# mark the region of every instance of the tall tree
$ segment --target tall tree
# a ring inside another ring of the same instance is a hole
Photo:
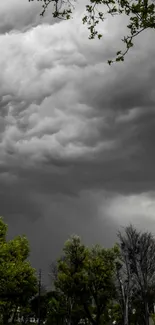
[[[147,29],[155,29],[155,5],[154,0],[88,0],[86,7],[86,13],[83,18],[83,23],[88,25],[88,29],[90,33],[88,38],[93,39],[97,36],[100,39],[103,35],[98,31],[97,26],[100,22],[105,20],[107,14],[112,16],[119,15],[124,15],[128,16],[129,20],[127,27],[129,30],[129,34],[122,39],[125,45],[125,50],[121,52],[121,50],[116,53],[116,60],[108,60],[109,65],[110,64],[116,61],[124,61],[124,57],[129,50],[133,45],[133,41],[136,36],[142,32]],[[42,10],[41,14],[43,16],[49,5],[53,5],[52,14],[54,18],[65,19],[70,19],[74,8],[74,4],[78,1],[76,0],[36,0],[42,2]],[[29,0],[30,2],[35,0]]]
[[[131,307],[131,303],[132,295],[134,287],[134,280],[132,274],[130,265],[130,261],[128,257],[128,249],[126,244],[127,238],[120,233],[122,232],[118,232],[117,237],[118,235],[119,243],[120,255],[116,265],[116,282],[117,294],[117,298],[120,304],[122,312],[123,323],[124,325],[128,325],[129,323],[129,314]]]
[[[29,254],[29,245],[27,240],[25,236],[19,236],[9,241],[6,240],[7,230],[7,226],[4,222],[2,218],[0,218],[0,310],[3,317],[3,324],[7,325],[9,319],[12,315],[13,322],[15,319],[18,307],[26,305],[31,297],[37,292],[37,280],[36,276],[35,271],[31,266],[27,259]]]
[[[130,273],[131,271],[133,281],[135,281],[135,292],[138,292],[139,296],[144,307],[144,312],[143,316],[145,325],[149,325],[149,309],[150,293],[152,296],[152,288],[154,288],[155,278],[155,240],[152,234],[148,232],[141,232],[136,229],[131,225],[125,228],[125,232],[120,237],[120,242],[122,249],[122,251],[126,253],[126,257],[130,266]]]
[[[91,324],[96,325],[100,324],[102,315],[107,312],[108,305],[113,296],[115,291],[114,282],[114,277],[116,256],[118,255],[118,248],[116,247],[109,249],[105,249],[97,245],[93,248],[89,249],[82,244],[80,238],[76,236],[72,236],[65,244],[64,249],[64,258],[58,261],[58,276],[55,285],[58,291],[65,294],[68,299],[71,299],[73,305],[78,304],[82,306]],[[72,323],[72,316],[69,322]]]

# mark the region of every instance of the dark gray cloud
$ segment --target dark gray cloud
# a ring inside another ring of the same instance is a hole
[[[48,264],[58,255],[65,239],[72,233],[79,233],[87,244],[98,242],[108,246],[116,240],[116,230],[119,224],[134,220],[137,225],[145,223],[147,214],[151,225],[154,217],[153,208],[155,185],[155,174],[154,170],[155,158],[154,152],[155,98],[154,86],[155,82],[154,45],[155,36],[150,30],[137,39],[135,46],[123,64],[110,67],[105,62],[120,47],[119,38],[122,34],[122,24],[125,20],[119,20],[118,23],[108,20],[103,30],[103,40],[90,42],[87,38],[87,30],[81,24],[79,13],[75,14],[74,20],[52,24],[41,24],[38,17],[39,6],[35,3],[29,16],[29,3],[15,0],[2,6],[3,17],[0,24],[1,33],[0,38],[1,55],[0,60],[0,180],[1,186],[0,191],[1,213],[11,225],[10,236],[23,231],[29,236],[32,247],[32,260],[36,267],[42,266],[47,271]]]

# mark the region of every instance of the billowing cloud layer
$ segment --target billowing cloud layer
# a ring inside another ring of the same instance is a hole
[[[133,51],[135,58],[130,56],[126,63],[121,66],[108,67],[104,55],[96,60],[95,52],[93,58],[91,52],[95,48],[90,44],[85,48],[82,40],[87,36],[85,30],[80,27],[79,22],[71,30],[71,22],[63,22],[60,24],[39,26],[24,33],[5,34],[0,37],[1,53],[0,63],[1,123],[1,141],[0,145],[1,169],[2,180],[9,178],[9,182],[23,182],[35,190],[43,190],[77,194],[80,190],[91,189],[104,189],[119,192],[140,192],[154,190],[154,156],[153,152],[154,124],[155,113],[154,72],[153,51],[148,41],[145,54],[140,53],[141,49]],[[104,48],[104,39],[102,43],[95,42],[99,54]],[[76,37],[78,27],[80,34]]]
[[[142,213],[141,201],[147,202],[148,196],[153,203],[154,197],[149,195],[155,191],[155,174],[154,170],[155,160],[154,150],[155,122],[155,93],[154,89],[155,79],[154,50],[155,34],[150,31],[143,33],[136,41],[135,47],[126,58],[125,63],[120,64],[109,67],[105,61],[114,55],[121,45],[119,39],[123,36],[125,29],[125,22],[124,18],[117,21],[110,19],[101,27],[103,32],[103,40],[89,41],[86,27],[82,26],[80,14],[76,12],[73,20],[51,23],[49,12],[44,21],[40,21],[38,4],[34,3],[30,6],[26,1],[10,0],[5,4],[0,3],[0,33],[0,46],[1,50],[0,61],[0,188],[1,214],[9,219],[15,216],[19,223],[26,218],[34,221],[33,229],[39,216],[41,224],[39,233],[40,243],[39,251],[47,249],[47,243],[44,243],[43,226],[48,242],[52,236],[54,244],[57,237],[62,240],[72,232],[80,232],[85,238],[100,241],[102,236],[100,229],[102,222],[112,235],[125,215],[129,221],[128,210],[134,218],[138,208],[143,220],[147,216],[148,208]],[[103,239],[108,246],[110,235],[106,240],[106,231]],[[129,208],[132,204],[135,208],[135,212]],[[149,218],[153,218],[153,209]],[[37,254],[38,245],[33,255]],[[111,222],[113,228],[108,228]],[[60,224],[64,231],[60,231]]]
[[[0,3],[0,34],[17,31],[24,31],[29,29],[42,23],[54,23],[54,20],[51,19],[51,6],[49,11],[45,14],[43,18],[40,18],[40,14],[42,10],[42,3],[37,1],[29,2],[29,0],[9,0],[5,1],[1,0]]]

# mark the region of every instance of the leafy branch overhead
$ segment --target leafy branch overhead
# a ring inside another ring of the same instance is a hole
[[[102,38],[102,34],[99,32],[98,27],[99,23],[105,20],[107,14],[113,16],[125,14],[127,16],[129,16],[129,24],[126,26],[129,30],[129,34],[122,39],[125,45],[125,50],[123,51],[121,50],[116,53],[116,58],[113,60],[108,60],[109,65],[114,62],[124,61],[125,56],[131,47],[133,47],[133,41],[135,37],[143,31],[150,28],[153,29],[155,28],[155,5],[154,0],[88,0],[88,4],[86,6],[86,12],[82,20],[83,24],[87,24],[89,32],[89,39],[94,39],[95,37]],[[42,10],[41,15],[43,16],[50,4],[52,7],[52,14],[54,18],[63,19],[70,19],[75,8],[75,4],[78,0],[36,0],[42,2]],[[29,0],[30,2],[35,0]]]

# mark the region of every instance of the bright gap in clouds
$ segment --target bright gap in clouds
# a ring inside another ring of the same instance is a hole
[[[142,193],[144,194],[135,195],[131,195],[125,196],[121,195],[117,195],[112,198],[108,199],[107,202],[100,206],[100,215],[102,215],[102,210],[108,217],[108,218],[118,223],[118,227],[125,226],[129,225],[131,223],[133,224],[140,229],[143,230],[153,231],[155,234],[155,227],[151,228],[154,224],[155,220],[155,197],[154,193]]]

